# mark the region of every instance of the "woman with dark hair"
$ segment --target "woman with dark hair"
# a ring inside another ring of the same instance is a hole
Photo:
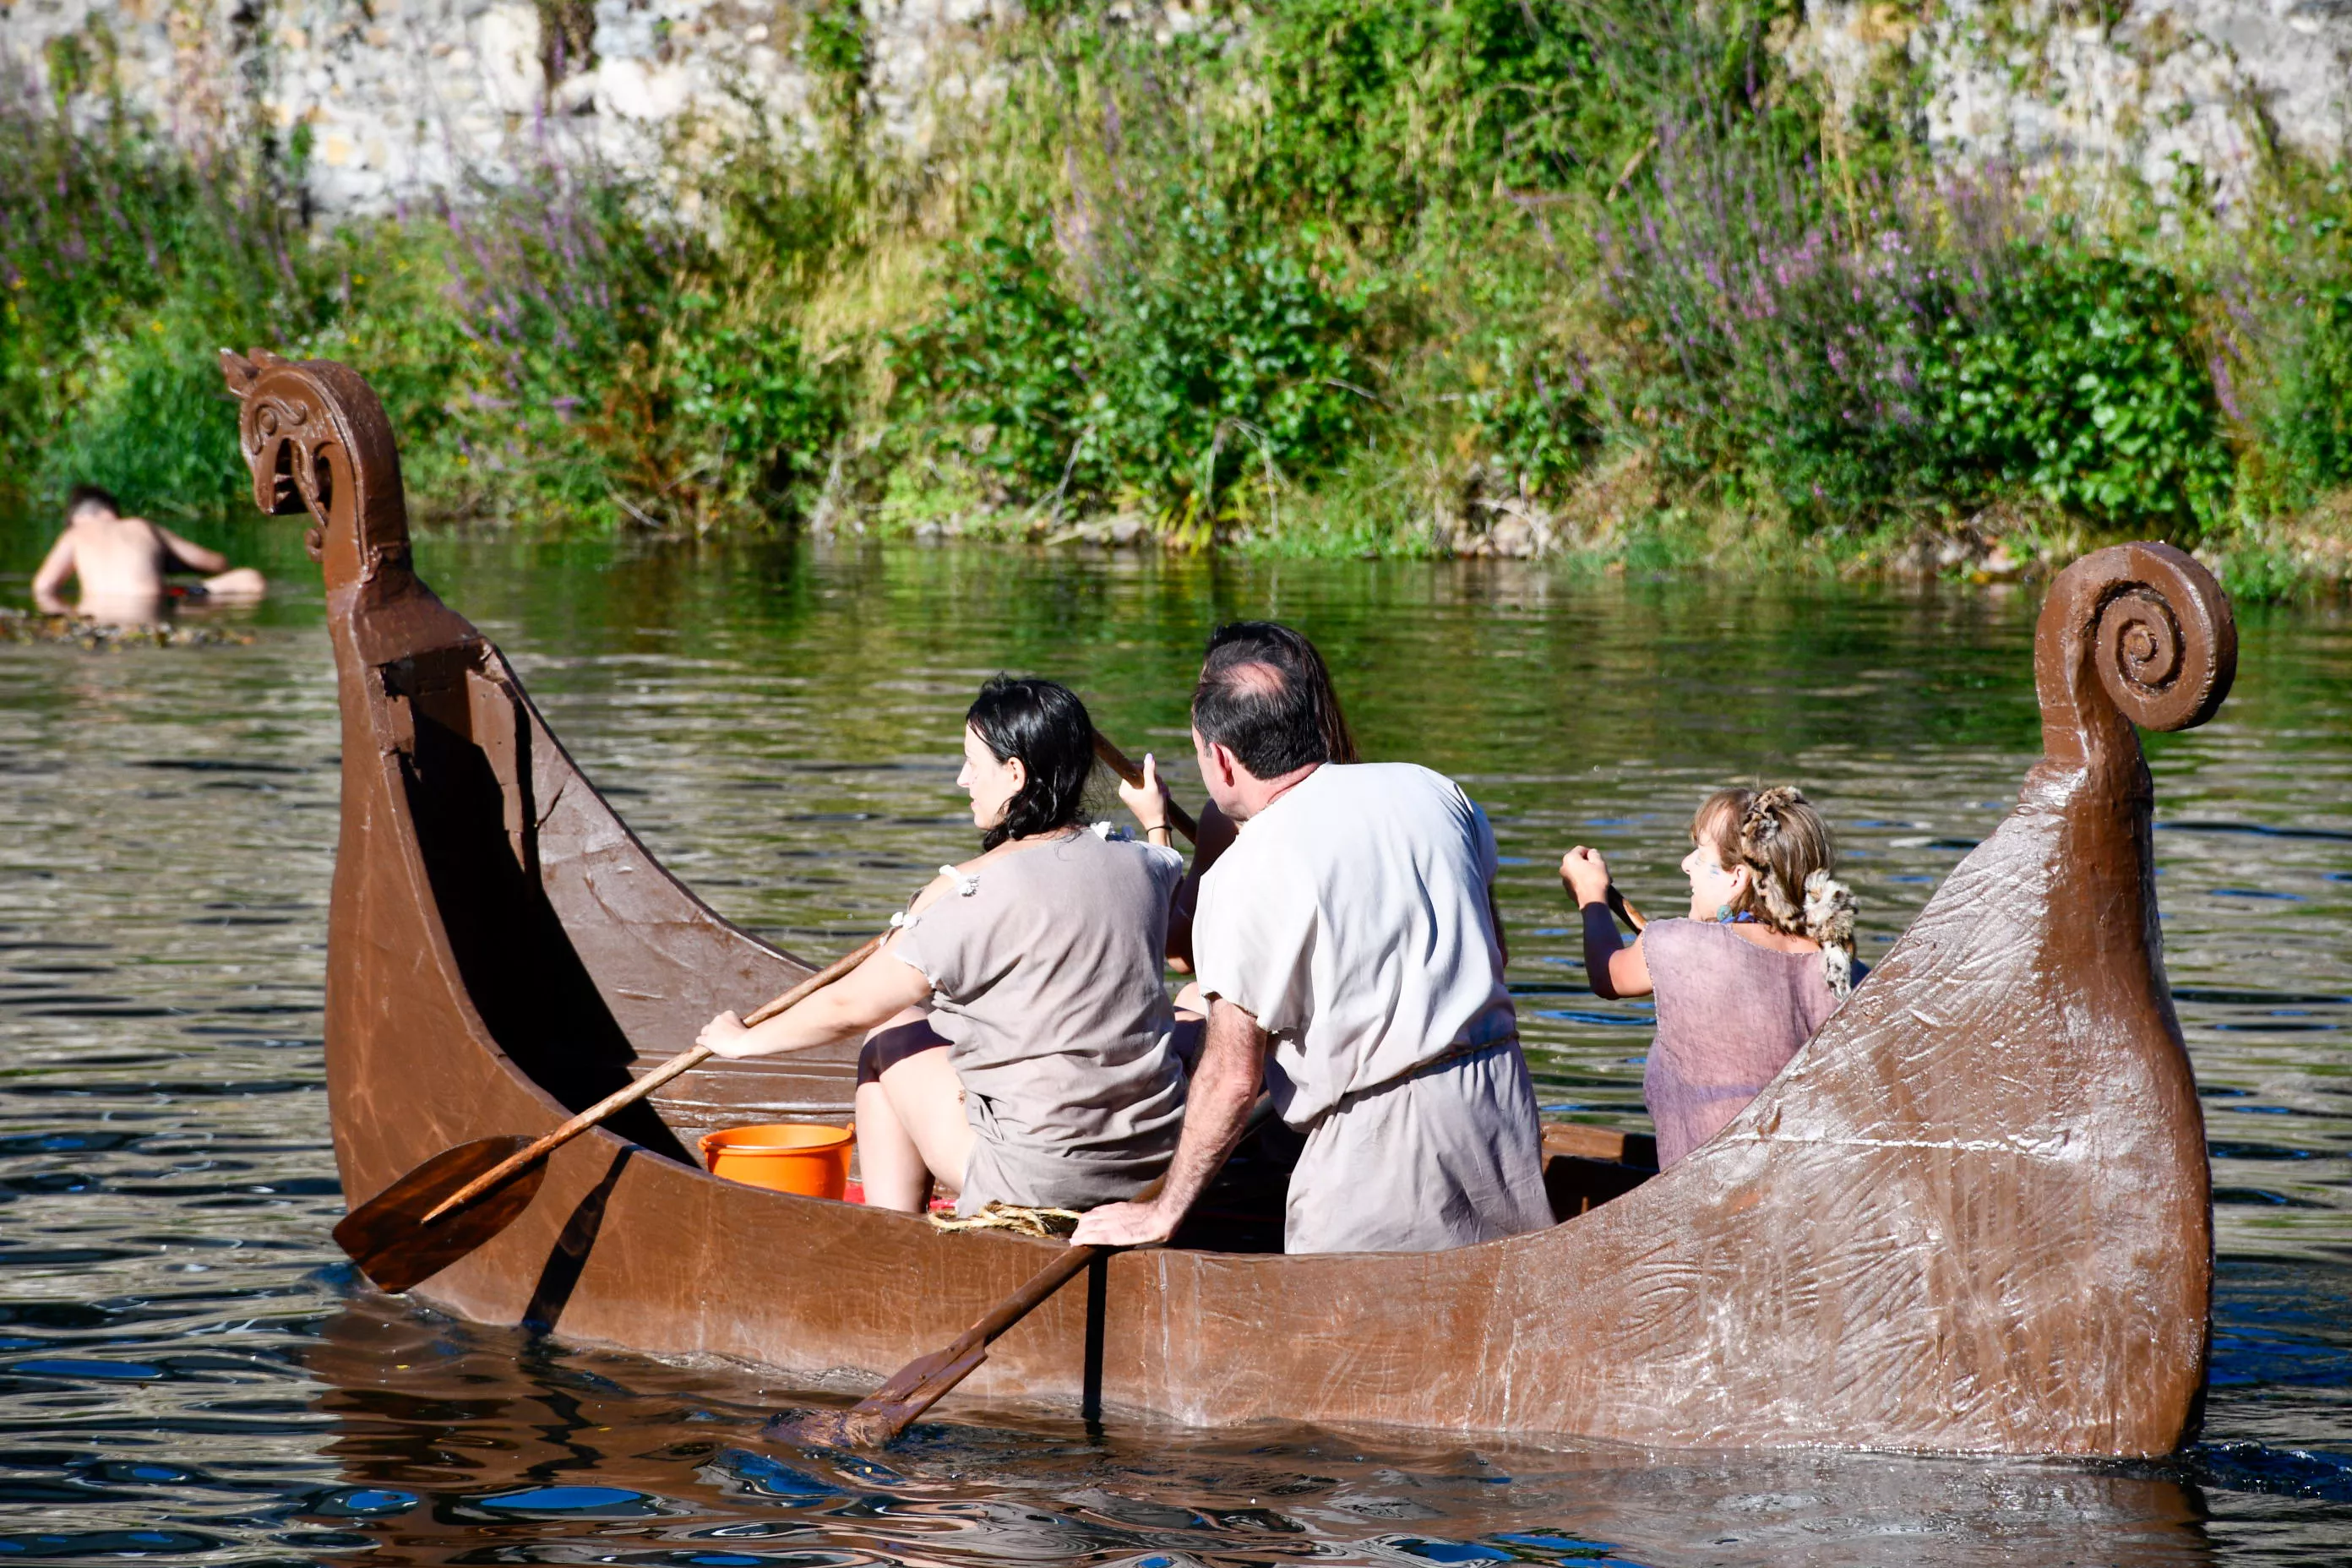
[[[942,873],[916,897],[888,942],[852,974],[752,1029],[727,1012],[707,1025],[698,1040],[732,1058],[796,1051],[865,1034],[856,1100],[860,1168],[868,1204],[919,1211],[935,1187],[952,1191],[966,1215],[991,1203],[1081,1209],[1130,1196],[1162,1170],[1180,1133],[1185,1082],[1161,968],[1171,897],[1184,870],[1174,850],[1111,837],[1081,823],[1094,757],[1090,718],[1075,694],[1051,680],[995,678],[968,710],[960,785],[969,792],[983,853]]]

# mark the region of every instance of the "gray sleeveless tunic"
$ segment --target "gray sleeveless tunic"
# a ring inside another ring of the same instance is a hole
[[[991,862],[908,922],[891,952],[923,973],[932,987],[930,1026],[948,1043],[976,1141],[961,1181],[959,1213],[972,1214],[988,1202],[1081,1209],[1129,1197],[1164,1169],[1180,1135],[1187,1079],[1171,1039],[1174,1018],[1162,977],[1168,909],[1183,864],[1172,850],[1081,830],[1061,840],[1032,845]]]

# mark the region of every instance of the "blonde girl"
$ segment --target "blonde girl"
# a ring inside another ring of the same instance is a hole
[[[1692,849],[1681,865],[1692,886],[1688,917],[1652,921],[1630,947],[1622,944],[1608,906],[1610,870],[1599,852],[1580,845],[1562,858],[1560,876],[1582,916],[1586,968],[1594,994],[1606,999],[1655,994],[1657,1028],[1645,1069],[1643,1091],[1656,1127],[1661,1168],[1670,1166],[1719,1131],[1780,1072],[1867,973],[1853,959],[1853,899],[1834,876],[1831,835],[1818,812],[1794,786],[1725,789],[1702,803],[1691,823]]]

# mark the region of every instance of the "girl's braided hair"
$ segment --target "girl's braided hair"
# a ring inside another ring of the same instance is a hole
[[[1749,915],[1773,930],[1811,939],[1822,947],[1825,978],[1832,994],[1842,999],[1851,993],[1855,902],[1850,889],[1832,875],[1833,849],[1827,825],[1795,786],[1777,786],[1759,791],[1735,787],[1718,792],[1703,804],[1693,819],[1693,841],[1715,846],[1727,867],[1744,866],[1751,872],[1748,883],[1732,899],[1732,913]]]

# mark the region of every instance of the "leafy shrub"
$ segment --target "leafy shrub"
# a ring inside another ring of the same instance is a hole
[[[2284,455],[2311,486],[2325,487],[2352,483],[2352,279],[2326,279],[2305,297],[2299,332],[2294,334],[2287,353],[2276,438]]]
[[[100,481],[141,506],[184,512],[235,504],[246,488],[215,351],[224,344],[347,360],[370,376],[401,435],[415,501],[422,510],[486,510],[563,527],[635,521],[699,528],[789,514],[801,505],[847,416],[842,394],[807,360],[790,314],[795,293],[747,281],[774,268],[781,247],[756,243],[762,223],[784,223],[807,202],[786,189],[748,191],[723,210],[754,242],[725,259],[696,235],[667,226],[635,187],[546,164],[513,188],[312,236],[263,149],[205,160],[173,150],[128,121],[78,137],[37,110],[0,111],[0,474],[29,477],[29,499],[51,500],[75,481]]]
[[[53,502],[77,479],[109,484],[132,504],[184,509],[215,504],[240,489],[232,408],[224,395],[213,348],[234,338],[279,339],[310,310],[295,237],[268,164],[220,155],[206,163],[174,153],[122,126],[80,135],[34,106],[0,106],[0,489],[26,484],[37,498]]]
[[[1034,496],[1060,491],[1085,439],[1088,382],[1095,362],[1085,313],[1038,250],[1051,237],[1034,222],[955,247],[945,302],[934,317],[908,334],[900,356],[909,395],[930,397],[948,424],[961,432],[979,462],[1013,493]]]
[[[2189,538],[2227,501],[2233,469],[2190,296],[2169,271],[2044,233],[2000,191],[1901,179],[1878,182],[1848,205],[1777,161],[1769,133],[1733,123],[1727,133],[1695,136],[1691,152],[1669,142],[1659,192],[1608,235],[1619,315],[1652,350],[1636,396],[1659,415],[1666,454],[1694,479],[1725,470],[1774,497],[1811,528],[1971,511],[2003,495],[2028,496],[2107,526],[2148,526]]]
[[[1224,492],[1269,470],[1298,479],[1327,468],[1358,426],[1367,375],[1354,344],[1362,304],[1335,296],[1296,251],[1276,239],[1249,236],[1220,203],[1183,200],[1145,251],[1107,250],[1088,273],[1047,264],[1050,234],[1034,219],[962,251],[944,309],[903,345],[910,391],[926,394],[1013,496],[1022,500],[1133,499],[1198,523],[1213,519]]]
[[[91,396],[67,413],[59,427],[43,447],[36,490],[53,501],[75,483],[102,484],[135,508],[174,512],[209,509],[247,494],[250,487],[238,446],[236,405],[226,392],[206,322],[184,319],[156,322],[153,332],[130,332],[108,350],[108,363],[90,377]]]
[[[1919,367],[1929,431],[1919,453],[1921,478],[1964,502],[2005,488],[2022,489],[2065,510],[2114,525],[2155,524],[2184,537],[2218,511],[2231,483],[2232,462],[2221,438],[2216,393],[2196,341],[2195,310],[2176,279],[2163,269],[2114,257],[2081,254],[2034,244],[2022,248],[2013,270],[1997,279],[1976,313],[1957,308],[1939,323]]]
[[[1455,0],[1452,4],[1397,5],[1381,0],[1295,0],[1266,9],[1250,64],[1267,102],[1257,130],[1260,166],[1254,179],[1273,204],[1339,223],[1375,240],[1405,229],[1467,196],[1486,196],[1496,185],[1524,190],[1552,190],[1637,141],[1622,105],[1602,80],[1581,7],[1513,0]]]
[[[708,294],[688,295],[662,359],[676,447],[702,466],[703,486],[772,513],[803,510],[848,421],[845,394],[804,352],[796,330],[788,321],[761,321]]]
[[[1461,398],[1481,437],[1506,468],[1530,492],[1544,492],[1584,468],[1601,434],[1589,395],[1584,373],[1547,343],[1498,333],[1469,367],[1473,385]]]

